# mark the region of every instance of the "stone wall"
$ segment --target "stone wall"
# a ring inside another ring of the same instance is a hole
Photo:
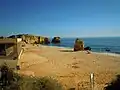
[[[14,44],[5,44],[5,46],[6,56],[7,56],[13,53],[14,51]]]
[[[4,55],[6,55],[5,48],[5,44],[0,44],[0,55],[6,56]]]
[[[21,40],[23,39],[19,38],[10,38],[6,39],[0,39],[0,58],[2,59],[6,58],[7,59],[13,59],[11,60],[15,59],[14,60],[18,59],[18,57],[21,51],[22,47],[22,41]]]
[[[22,48],[22,43],[20,42],[18,43],[17,44],[17,58],[21,52]]]

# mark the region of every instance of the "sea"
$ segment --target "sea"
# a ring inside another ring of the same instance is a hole
[[[92,51],[95,52],[107,52],[106,49],[109,49],[110,50],[109,53],[113,53],[120,54],[120,37],[99,37],[95,38],[79,38],[84,41],[85,48],[86,47],[88,46],[91,47]],[[77,38],[61,38],[61,43],[59,44],[50,44],[50,46],[56,46],[61,47],[74,48],[75,39]]]

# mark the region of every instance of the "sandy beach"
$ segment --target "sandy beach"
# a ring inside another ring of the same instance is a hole
[[[24,47],[24,52],[21,57],[21,58],[18,62],[21,68],[20,72],[21,74],[38,76],[50,76],[55,78],[61,82],[65,88],[73,88],[78,86],[83,88],[86,90],[88,90],[84,88],[89,88],[90,84],[90,74],[93,73],[94,73],[94,78],[95,86],[94,84],[95,90],[102,90],[106,83],[110,82],[114,77],[115,79],[115,75],[120,74],[120,56],[118,55],[114,55],[94,53],[88,54],[85,51],[73,52],[72,49],[60,47],[46,46],[41,46],[43,45],[38,46],[26,45],[26,47]]]

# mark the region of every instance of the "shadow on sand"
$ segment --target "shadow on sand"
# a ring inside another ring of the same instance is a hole
[[[60,50],[60,52],[75,52],[72,50]]]

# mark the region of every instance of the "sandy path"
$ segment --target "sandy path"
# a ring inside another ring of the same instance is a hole
[[[78,82],[82,83],[80,85],[89,86],[89,76],[91,72],[94,72],[95,76],[95,81],[96,87],[99,87],[99,90],[102,90],[101,87],[102,89],[104,84],[108,82],[118,73],[120,73],[120,57],[108,56],[109,55],[95,54],[86,54],[86,52],[73,52],[69,49],[53,47],[43,46],[38,47],[29,45],[25,48],[25,51],[20,60],[19,59],[19,64],[23,66],[20,67],[22,67],[20,72],[25,74],[26,71],[29,71],[34,72],[35,76],[52,76],[58,79],[64,86],[69,87],[75,87]]]

